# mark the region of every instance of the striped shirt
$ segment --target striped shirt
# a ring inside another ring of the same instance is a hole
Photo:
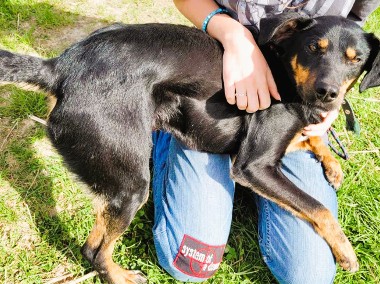
[[[282,13],[286,11],[295,11],[300,14],[315,17],[325,15],[340,15],[346,18],[355,4],[355,0],[285,0],[248,0],[244,1],[240,0],[217,0],[216,2],[225,7],[229,10],[232,16],[244,25],[254,25],[259,28],[260,19]],[[380,2],[378,1],[367,1],[370,2]],[[361,3],[366,1],[357,1]]]

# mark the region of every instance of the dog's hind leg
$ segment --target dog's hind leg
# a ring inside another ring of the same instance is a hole
[[[135,183],[131,186],[140,186],[139,190],[131,191],[121,191],[119,196],[97,202],[96,207],[96,220],[93,228],[86,242],[82,248],[82,253],[92,264],[102,277],[110,283],[145,283],[145,278],[140,271],[131,271],[125,270],[115,263],[112,259],[112,255],[116,240],[120,237],[130,224],[138,209],[143,205],[147,198],[148,194],[148,186],[149,182],[146,180],[142,180],[137,184]]]
[[[81,180],[87,184],[100,202],[96,209],[97,215],[95,225],[82,249],[84,257],[88,260],[104,279],[111,283],[143,283],[145,279],[138,273],[124,270],[114,263],[112,259],[112,254],[116,240],[120,237],[129,226],[137,211],[147,199],[150,181],[149,161],[151,150],[151,123],[149,116],[152,112],[145,100],[135,99],[131,104],[128,90],[120,89],[113,85],[112,92],[107,93],[97,90],[87,96],[77,94],[73,91],[65,94],[67,101],[58,101],[50,116],[48,126],[49,136],[69,167]],[[91,84],[88,88],[94,88]]]

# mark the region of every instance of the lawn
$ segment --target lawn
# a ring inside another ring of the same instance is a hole
[[[0,283],[52,283],[62,277],[67,281],[78,278],[92,271],[91,267],[82,257],[79,251],[92,226],[93,220],[91,202],[82,185],[65,169],[60,158],[52,148],[46,137],[43,125],[29,118],[31,114],[43,119],[47,119],[48,107],[46,95],[30,90],[26,91],[10,85],[0,86]],[[117,21],[129,23],[154,22],[165,22],[189,24],[176,10],[170,1],[84,0],[59,1],[55,0],[0,0],[0,48],[47,57],[55,56],[71,44],[95,29]],[[335,283],[380,283],[380,89],[371,89],[360,95],[356,87],[350,92],[349,97],[361,126],[360,137],[347,131],[342,114],[334,126],[352,157],[347,161],[341,160],[345,175],[345,181],[338,193],[340,223],[356,250],[361,267],[358,273],[350,274],[338,268]],[[257,240],[255,211],[249,202],[249,193],[244,191],[237,194],[231,235],[220,270],[206,283],[276,283],[260,257]],[[149,278],[149,283],[177,283],[158,266],[152,239],[153,206],[151,201],[139,211],[132,225],[117,244],[114,259],[123,266],[130,269],[141,269]],[[380,36],[380,9],[371,18],[365,28]],[[82,283],[100,283],[100,279],[96,276]]]

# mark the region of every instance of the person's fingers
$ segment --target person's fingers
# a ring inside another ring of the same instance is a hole
[[[301,133],[304,133],[302,134],[309,137],[318,136],[322,136],[326,133],[328,129],[322,129],[324,130],[318,129],[314,129],[313,127],[313,130],[305,130]]]
[[[330,123],[322,122],[318,124],[312,124],[304,128],[303,134],[309,136],[323,136],[328,130],[331,126],[331,124]]]
[[[241,110],[246,110],[247,108],[248,103],[247,92],[243,82],[238,82],[236,83],[235,84],[235,90],[236,103],[237,107]]]
[[[330,124],[330,126],[331,126],[333,122],[337,119],[339,114],[339,110],[334,110],[324,113],[321,114],[321,115],[324,119],[325,122]]]
[[[247,106],[246,111],[250,113],[256,112],[259,108],[259,101],[257,91],[257,89],[254,83],[253,82],[253,76],[249,76],[251,77],[246,78],[245,83],[247,95]]]
[[[255,44],[254,42],[250,42],[245,49],[242,49],[241,45],[235,46],[230,50],[225,49],[225,52],[223,56],[223,76],[225,91],[225,95],[229,104],[236,104],[239,109],[249,112],[254,112],[260,109],[265,109],[269,107],[271,103],[271,96],[278,100],[280,100],[276,85],[271,72],[261,52]]]
[[[235,92],[235,76],[234,72],[235,68],[231,67],[231,61],[227,55],[228,54],[224,54],[223,59],[223,78],[225,95],[227,102],[232,105],[236,103]]]
[[[250,91],[249,95],[247,95],[247,98],[248,102],[246,110],[247,112],[252,113],[256,112],[259,108],[259,101],[257,93],[257,90],[254,90]]]
[[[332,124],[338,116],[339,113],[338,110],[334,110],[327,113],[322,113],[321,116],[324,117],[322,122],[318,124],[312,124],[304,128],[303,134],[309,136],[322,136],[328,131]]]
[[[267,84],[269,91],[270,94],[274,99],[279,100],[281,101],[281,97],[279,93],[274,79],[271,71],[269,67],[268,66],[266,76],[267,80]]]
[[[236,103],[235,94],[235,86],[234,81],[232,78],[231,74],[225,73],[223,78],[224,80],[224,86],[225,96],[228,103],[232,105]]]
[[[271,103],[270,93],[269,92],[268,85],[264,84],[262,84],[260,89],[258,91],[258,95],[257,93],[259,100],[259,109],[261,110],[265,109],[269,107]]]

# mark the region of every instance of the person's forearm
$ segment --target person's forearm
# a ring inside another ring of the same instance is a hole
[[[175,0],[173,1],[179,11],[195,25],[196,27],[201,28],[204,20],[211,12],[219,8],[216,2],[212,0]]]
[[[209,19],[206,32],[222,44],[224,49],[223,58],[223,82],[225,95],[229,104],[236,104],[239,109],[249,112],[254,112],[260,109],[268,108],[271,102],[270,95],[277,99],[280,99],[272,74],[265,59],[248,29],[227,14],[215,14]],[[208,15],[220,7],[212,0],[174,0],[174,2],[180,12],[192,22],[197,28],[202,28],[204,22]]]
[[[225,14],[215,14],[210,20],[207,27],[207,33],[214,38],[221,42],[225,48],[232,42],[234,42],[236,38],[240,38],[243,36],[250,39],[248,40],[253,40],[252,36],[245,27],[235,20],[229,16]],[[173,0],[178,10],[196,26],[196,27],[201,28],[206,17],[213,11],[219,8],[215,1],[211,0]]]

